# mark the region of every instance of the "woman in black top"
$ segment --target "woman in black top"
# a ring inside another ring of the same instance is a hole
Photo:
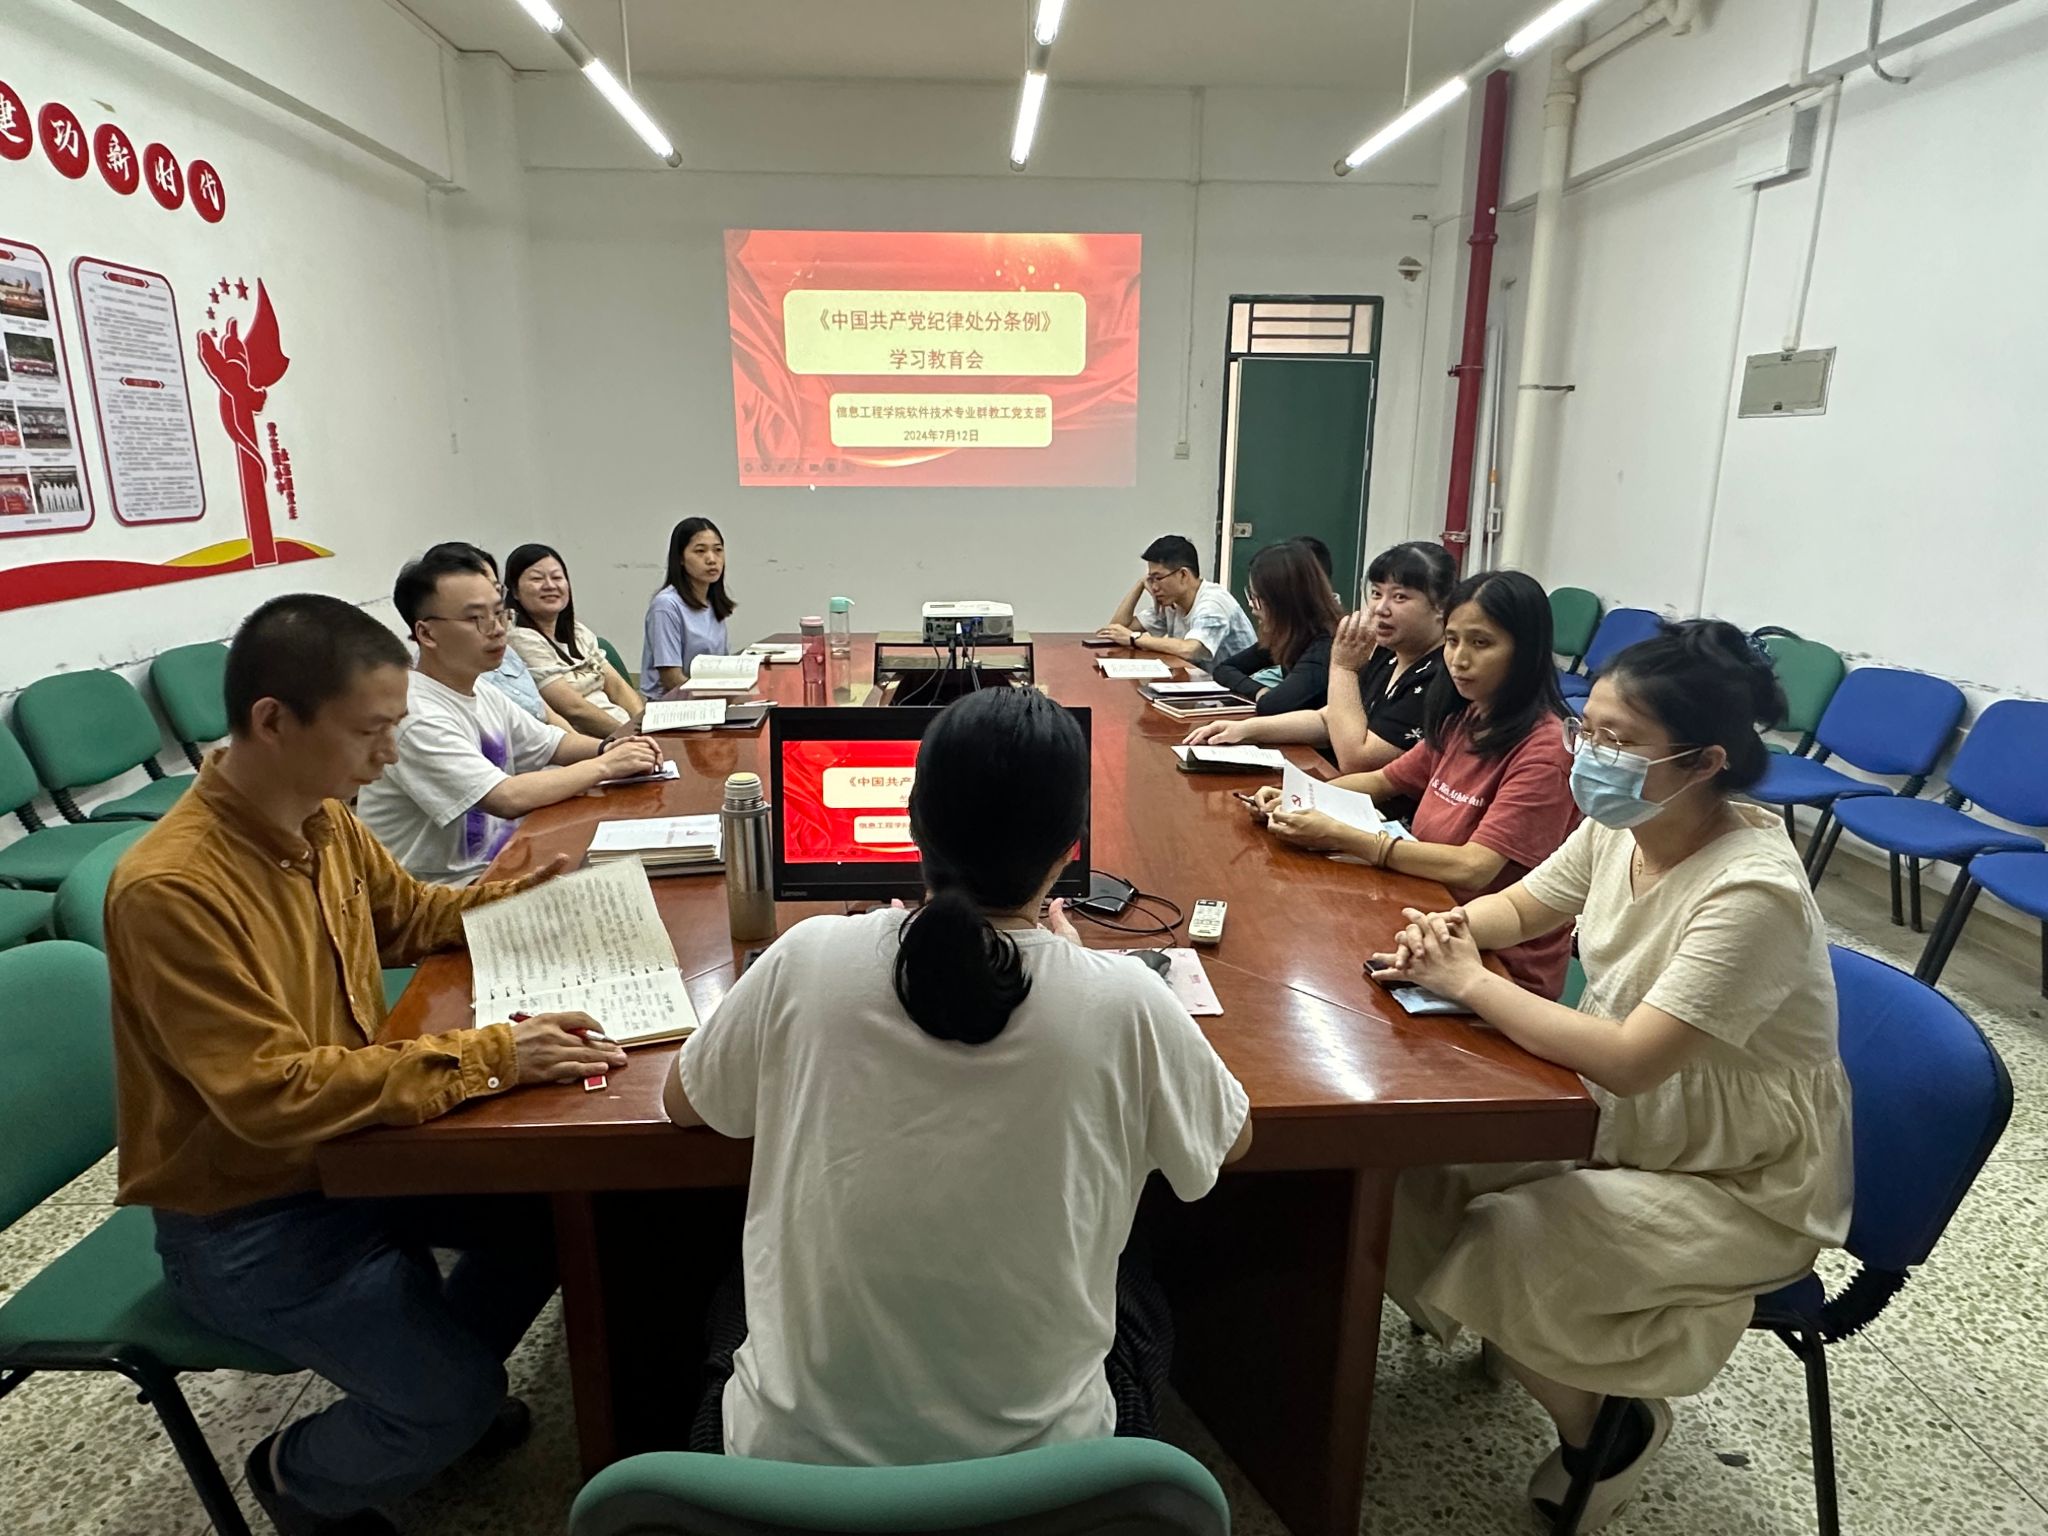
[[[1289,541],[1263,548],[1252,561],[1247,581],[1248,609],[1258,628],[1259,643],[1215,662],[1210,669],[1213,678],[1243,698],[1254,700],[1260,717],[1322,708],[1326,697],[1332,641],[1340,613],[1325,573],[1309,550],[1299,542]]]
[[[1210,723],[1196,728],[1186,740],[1191,744],[1303,744],[1321,746],[1344,773],[1367,772],[1387,765],[1421,738],[1424,700],[1428,685],[1440,669],[1445,602],[1457,578],[1455,564],[1440,544],[1415,540],[1384,551],[1370,564],[1365,607],[1340,622],[1330,652],[1326,699],[1320,708],[1300,707],[1288,713],[1261,709],[1260,718]]]

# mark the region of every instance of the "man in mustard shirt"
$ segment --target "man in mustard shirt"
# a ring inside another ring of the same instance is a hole
[[[519,1084],[570,1081],[623,1066],[625,1056],[582,1015],[554,1015],[384,1044],[381,970],[461,942],[463,912],[551,877],[565,860],[521,878],[458,889],[421,885],[405,873],[343,803],[395,761],[395,731],[406,710],[409,657],[396,637],[360,609],[333,597],[293,594],[268,601],[245,622],[231,645],[224,684],[232,739],[206,761],[195,788],[123,857],[109,888],[106,911],[119,1097],[119,1202],[153,1207],[166,1278],[183,1306],[204,1322],[315,1370],[348,1395],[266,1439],[249,1456],[249,1485],[283,1536],[379,1536],[396,1528],[374,1507],[409,1495],[478,1443],[515,1444],[525,1436],[525,1408],[507,1396],[503,1363],[555,1287],[546,1210],[525,1202],[331,1199],[321,1195],[314,1160],[319,1143],[371,1125],[413,1124]],[[445,1277],[432,1256],[436,1247],[460,1254]]]

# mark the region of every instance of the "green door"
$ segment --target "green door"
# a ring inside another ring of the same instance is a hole
[[[1246,576],[1253,555],[1266,545],[1305,535],[1318,537],[1331,549],[1334,585],[1347,611],[1358,603],[1367,500],[1376,364],[1371,357],[1335,356],[1322,358],[1245,356],[1235,361],[1235,408],[1224,472],[1234,478],[1227,492],[1230,586],[1243,602]]]

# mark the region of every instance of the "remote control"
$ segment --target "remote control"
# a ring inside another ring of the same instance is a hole
[[[1188,935],[1191,943],[1200,946],[1212,946],[1219,942],[1223,933],[1227,904],[1224,900],[1202,899],[1196,902],[1188,926]]]

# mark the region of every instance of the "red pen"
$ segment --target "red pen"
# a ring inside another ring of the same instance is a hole
[[[583,1087],[586,1092],[604,1090],[608,1085],[608,1078],[603,1073],[583,1078]],[[567,1032],[587,1041],[594,1034],[601,1034],[601,1032],[580,1026],[563,1026]],[[517,1012],[509,1015],[510,1023],[520,1023],[529,1021],[531,1016],[523,1012]]]

